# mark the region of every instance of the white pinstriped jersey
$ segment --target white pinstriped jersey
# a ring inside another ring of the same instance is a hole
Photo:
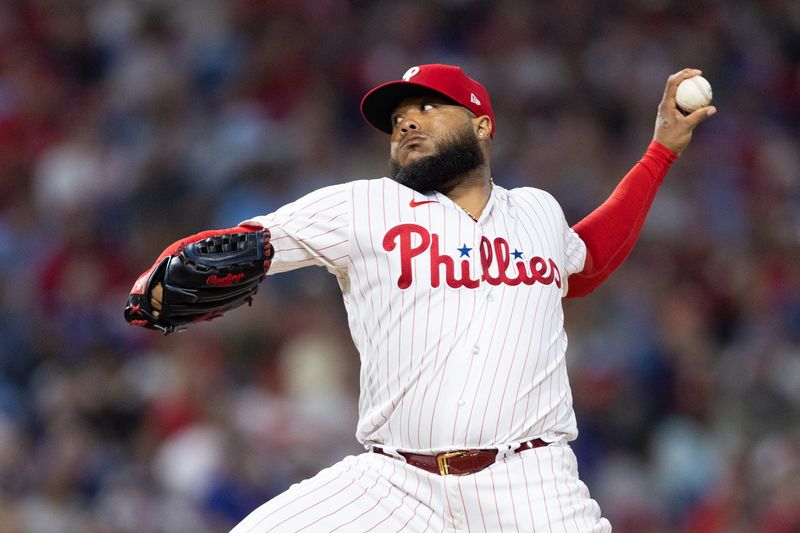
[[[350,182],[320,189],[272,213],[246,221],[270,228],[275,253],[270,275],[309,265],[321,265],[337,276],[348,314],[351,333],[361,357],[361,386],[357,438],[363,445],[431,452],[460,448],[486,448],[540,437],[550,441],[575,439],[577,431],[565,361],[567,343],[561,299],[566,294],[568,276],[583,269],[586,246],[567,223],[559,205],[549,193],[533,188],[505,189],[496,185],[477,224],[445,194],[423,195],[388,178]]]

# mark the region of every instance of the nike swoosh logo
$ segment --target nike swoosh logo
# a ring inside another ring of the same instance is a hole
[[[412,199],[409,203],[409,206],[413,208],[422,205],[432,203],[438,203],[438,201],[431,200],[417,201]]]

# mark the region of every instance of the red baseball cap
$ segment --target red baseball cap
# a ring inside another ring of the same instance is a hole
[[[434,93],[440,95],[469,110],[477,116],[488,115],[492,123],[492,137],[495,132],[495,120],[488,92],[481,84],[466,75],[460,67],[441,64],[429,64],[410,67],[400,80],[387,82],[369,91],[361,101],[361,114],[369,124],[386,133],[392,133],[391,114],[400,102],[405,98]]]

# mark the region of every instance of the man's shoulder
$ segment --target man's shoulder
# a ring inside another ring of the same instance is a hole
[[[558,204],[558,202],[552,194],[542,189],[530,186],[524,186],[511,189],[502,189],[508,196],[511,199],[536,200],[534,201],[553,203]]]
[[[350,194],[360,190],[365,190],[371,186],[374,187],[374,183],[389,178],[373,178],[369,179],[363,178],[352,180],[339,182],[321,186],[305,193],[305,197],[313,197],[328,196],[336,194]]]
[[[350,188],[358,193],[368,193],[372,195],[379,194],[387,197],[392,195],[396,195],[402,198],[412,198],[422,194],[408,187],[389,177],[384,176],[374,178],[364,179],[360,179],[348,182]],[[434,195],[438,193],[427,193],[426,196]]]

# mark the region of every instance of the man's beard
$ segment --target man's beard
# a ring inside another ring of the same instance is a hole
[[[465,175],[483,165],[485,160],[477,138],[471,127],[467,126],[462,132],[446,138],[436,143],[437,152],[433,155],[427,156],[402,167],[395,158],[390,159],[389,168],[389,176],[399,183],[422,193],[433,191],[446,193],[460,183]]]

